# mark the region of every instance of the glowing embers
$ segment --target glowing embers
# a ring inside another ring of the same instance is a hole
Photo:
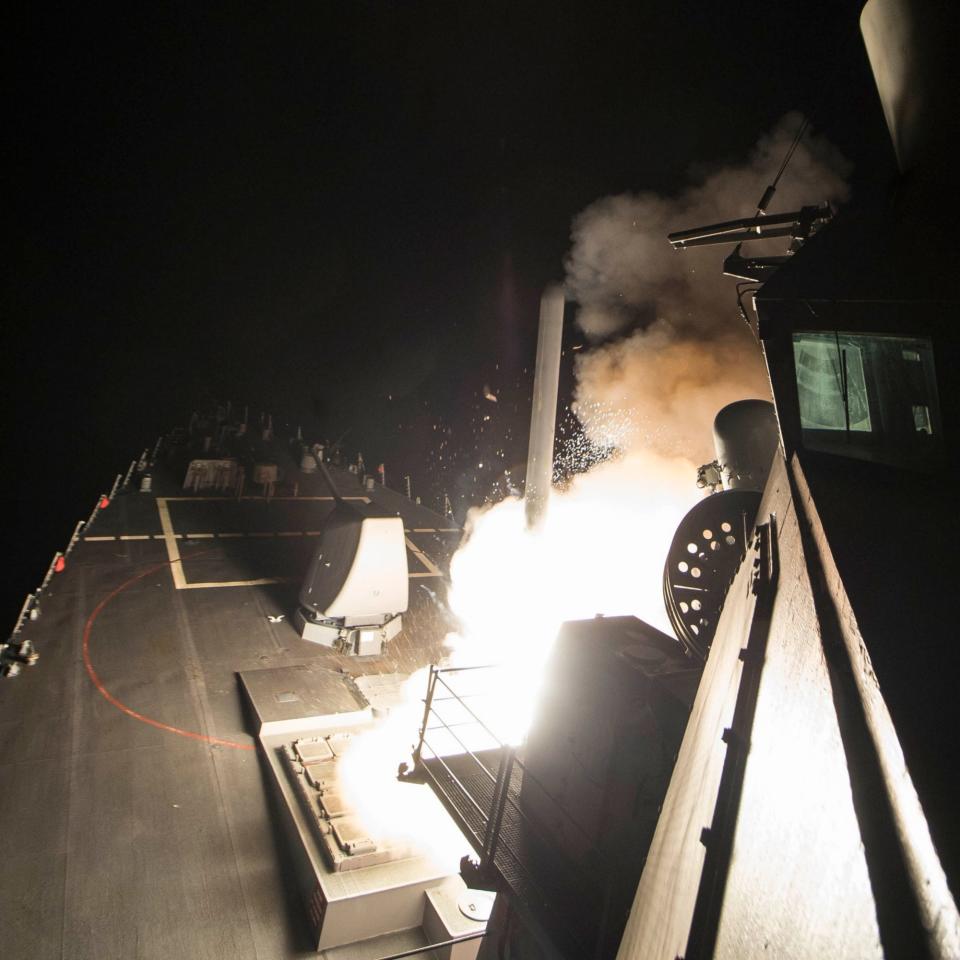
[[[296,788],[301,805],[329,868],[337,873],[416,856],[416,852],[408,846],[374,837],[341,793],[340,760],[353,744],[351,733],[340,732],[326,736],[302,738],[284,746],[282,752],[289,773]]]

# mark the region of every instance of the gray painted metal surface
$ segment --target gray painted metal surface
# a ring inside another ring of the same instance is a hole
[[[288,621],[273,623],[267,617],[293,611],[297,583],[288,581],[309,553],[309,532],[318,529],[330,502],[303,498],[314,492],[302,484],[298,500],[218,500],[211,496],[173,502],[184,493],[154,475],[154,494],[120,493],[78,542],[64,571],[55,575],[42,600],[43,616],[25,626],[42,655],[40,662],[0,688],[0,791],[4,812],[0,925],[3,957],[15,960],[204,957],[238,960],[315,956],[280,828],[238,689],[236,673],[272,665],[305,670],[315,666],[358,673],[406,673],[436,658],[446,629],[430,597],[411,580],[411,613],[406,630],[380,658],[344,658],[301,641]],[[459,538],[448,522],[388,491],[381,491],[388,507],[403,514],[409,541],[435,564],[444,564]],[[157,502],[169,498],[178,559],[172,563]],[[262,579],[276,582],[231,586],[216,583]],[[430,573],[412,552],[410,571]],[[178,565],[187,588],[178,588],[172,569]],[[442,593],[442,579],[430,577],[430,589]]]

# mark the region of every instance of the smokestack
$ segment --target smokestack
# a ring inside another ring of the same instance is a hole
[[[564,308],[564,293],[562,287],[553,285],[546,287],[541,297],[534,386],[525,488],[525,508],[527,529],[532,530],[539,526],[545,514],[552,483],[554,442]]]
[[[933,2],[929,0],[869,0],[861,11],[860,26],[900,170],[904,173],[923,167],[925,178],[930,179],[934,169],[945,176],[953,144],[959,134],[954,81],[951,69],[956,38],[957,13],[954,4]]]

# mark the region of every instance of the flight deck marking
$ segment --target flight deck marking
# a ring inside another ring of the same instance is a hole
[[[461,533],[461,529],[457,528],[405,528],[405,533],[415,532],[416,533]]]
[[[183,572],[176,540],[182,536],[175,534],[168,507],[168,502],[194,502],[242,500],[259,501],[262,497],[249,496],[240,498],[230,497],[174,497],[156,498],[164,540],[171,566],[171,572],[176,589],[201,589],[205,588],[264,585],[279,582],[276,578],[264,578],[242,581],[187,583]],[[332,501],[336,498],[329,496],[316,496],[314,497],[275,497],[271,499],[281,501]],[[344,500],[361,501],[370,504],[370,499],[365,496],[345,496]]]
[[[231,539],[280,537],[287,538],[303,536],[320,536],[323,531],[279,531],[277,532],[193,532],[186,534],[172,534],[173,540]],[[252,586],[282,582],[286,582],[281,578],[259,578],[250,580],[190,582],[181,574],[181,582],[177,585],[177,589],[204,589],[218,587]],[[426,554],[405,537],[406,544],[417,559],[425,566],[427,570],[408,573],[410,579],[443,577],[442,573]],[[115,542],[119,540],[166,540],[171,534],[111,536],[88,536],[83,539],[88,542]],[[460,533],[459,529],[439,529],[417,528],[410,532],[424,533],[441,532]],[[174,549],[179,559],[179,553],[174,542]],[[175,583],[177,580],[176,571],[174,571]]]
[[[157,498],[156,502],[159,514],[172,576],[176,589],[183,589],[186,583],[182,568],[182,565],[166,498]]]
[[[153,537],[164,540],[175,588],[179,590],[192,589],[206,589],[266,585],[289,581],[283,578],[268,577],[245,580],[188,582],[184,574],[177,539],[195,540],[221,538],[259,538],[304,536],[320,536],[322,531],[289,532],[203,533],[175,534],[167,502],[230,500],[237,498],[189,497],[177,497],[163,498],[157,497],[156,501],[163,533]],[[409,573],[409,578],[443,578],[443,573],[430,558],[409,539],[405,537],[406,545],[426,570]],[[307,498],[273,498],[287,500],[303,499],[320,500],[333,500],[332,496]],[[361,500],[369,504],[369,497],[345,497],[344,499]],[[425,528],[414,532],[428,532]],[[145,536],[139,539],[149,539]]]
[[[186,582],[183,586],[177,589],[205,589],[225,587],[241,587],[274,584],[288,581],[283,578],[259,578],[250,580],[228,581],[194,582]]]
[[[130,535],[122,535],[118,536],[112,535],[95,536],[89,535],[82,538],[84,542],[109,542],[139,540],[164,540],[166,535],[162,534]],[[217,534],[216,536],[243,536],[245,534]],[[179,534],[174,534],[175,539],[183,539],[183,535]],[[214,536],[213,534],[199,536]]]
[[[101,612],[117,596],[135,583],[160,570],[168,564],[174,567],[181,566],[179,559],[153,565],[132,577],[116,588],[97,605],[86,621],[82,641],[82,653],[86,672],[97,690],[105,700],[132,718],[167,732],[173,733],[186,738],[210,744],[251,751],[255,749],[254,745],[208,735],[187,730],[164,723],[140,713],[113,696],[103,683],[93,666],[90,651],[90,642],[93,626]]]
[[[248,495],[240,497],[230,496],[212,496],[198,497],[182,496],[158,498],[170,502],[201,502],[244,501],[260,501],[267,502],[265,497],[261,495],[252,496]],[[270,498],[270,502],[277,501],[293,502],[302,501],[319,501],[332,502],[336,499],[331,496],[299,496],[295,497],[281,496],[274,496]],[[365,496],[344,496],[339,499],[347,501],[359,501],[367,504],[371,503],[370,498]]]
[[[424,566],[427,572],[421,572],[409,574],[410,578],[435,577],[442,577],[442,573],[430,559],[406,536],[405,541],[408,548],[414,555]]]

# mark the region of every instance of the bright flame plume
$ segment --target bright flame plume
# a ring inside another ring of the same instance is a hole
[[[442,756],[522,742],[533,716],[544,667],[562,622],[602,615],[634,615],[668,631],[661,590],[663,561],[675,530],[696,495],[694,465],[687,460],[638,451],[604,462],[575,478],[564,493],[553,493],[544,523],[537,531],[527,531],[523,502],[515,497],[469,514],[465,542],[452,559],[448,599],[459,629],[448,636],[449,655],[444,666],[502,665],[501,669],[460,674],[455,689],[473,694],[467,701],[480,719],[479,724],[453,699],[436,704],[437,719],[449,725],[459,739],[443,729],[432,735],[433,750]],[[357,810],[373,836],[410,843],[442,863],[455,865],[466,850],[463,838],[445,817],[437,818],[414,796],[422,792],[396,780],[398,766],[409,759],[419,732],[428,671],[422,669],[407,681],[405,702],[353,746],[344,759],[340,780],[349,805]]]

